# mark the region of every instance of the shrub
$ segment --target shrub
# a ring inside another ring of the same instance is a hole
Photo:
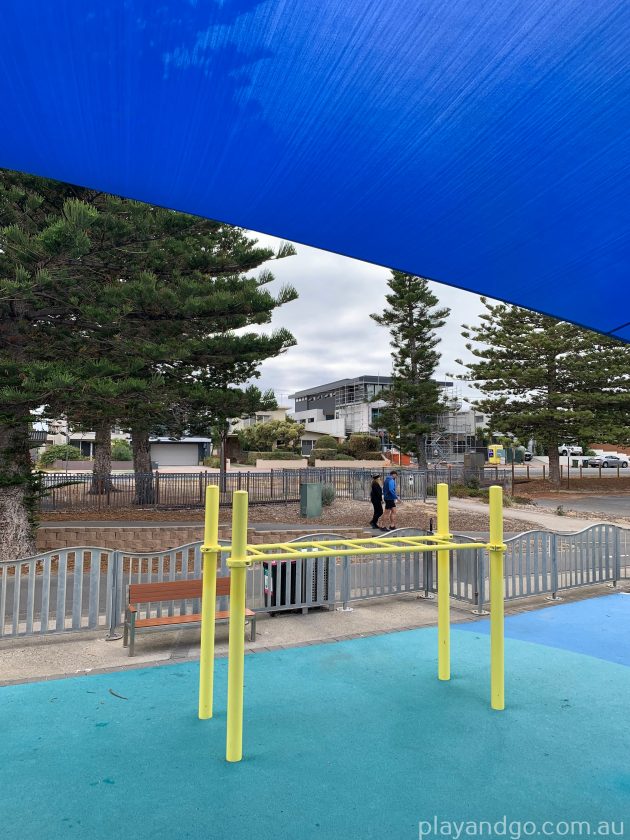
[[[338,453],[336,449],[321,448],[317,448],[312,450],[311,455],[315,458],[323,460],[334,460],[334,459]]]
[[[336,439],[330,435],[324,435],[315,442],[314,447],[316,449],[333,450],[331,451],[337,452],[339,448],[338,444]]]
[[[45,450],[39,457],[39,465],[44,467],[52,465],[56,460],[67,461],[81,460],[83,456],[81,452],[77,447],[69,445],[52,445]]]
[[[346,445],[347,452],[357,458],[364,458],[367,453],[380,453],[381,449],[381,442],[379,437],[373,435],[362,433],[357,433],[351,435]]]
[[[203,465],[208,467],[215,468],[220,468],[220,458],[217,456],[209,456],[203,459]]]
[[[336,491],[334,485],[330,484],[324,484],[322,488],[322,503],[325,507],[331,505],[334,500],[336,495]]]
[[[133,460],[133,456],[131,447],[128,441],[124,440],[113,440],[111,448],[111,456],[113,461],[129,461]]]
[[[474,476],[472,476],[467,480],[466,485],[469,489],[479,489],[480,485],[479,479]]]
[[[359,451],[354,455],[354,459],[358,460],[377,461],[384,461],[380,452],[376,452],[372,450],[365,450],[363,451]]]

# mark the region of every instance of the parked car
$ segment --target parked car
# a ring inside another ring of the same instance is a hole
[[[558,446],[558,451],[561,456],[574,455],[583,455],[583,450],[581,446],[565,444]]]
[[[607,468],[611,467],[616,468],[616,467],[627,468],[629,464],[628,458],[623,458],[616,455],[606,455],[604,456],[597,456],[589,459],[588,464],[591,467],[598,467]]]
[[[531,451],[527,450],[524,453],[524,461],[527,462],[532,460],[533,455]]]

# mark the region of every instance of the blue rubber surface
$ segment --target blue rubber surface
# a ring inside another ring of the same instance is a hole
[[[245,760],[236,766],[224,763],[226,662],[217,661],[216,719],[203,722],[196,720],[197,666],[192,663],[10,687],[0,690],[0,812],[3,825],[21,840],[79,837],[84,840],[117,838],[292,838],[417,838],[419,820],[499,820],[625,820],[630,827],[630,738],[627,725],[630,669],[601,659],[515,639],[506,640],[507,708],[502,714],[489,709],[488,638],[482,634],[453,630],[453,678],[449,684],[436,680],[436,631],[432,628],[346,642],[259,654],[246,659]]]
[[[543,609],[506,617],[505,626],[506,637],[564,649],[625,665],[630,666],[630,595],[615,594],[566,604],[559,604]],[[489,634],[489,619],[473,623],[458,625],[458,630]]]
[[[630,250],[628,206],[630,107],[628,67],[630,4],[621,0],[390,0],[378,3],[350,0],[3,0],[0,30],[0,97],[4,127],[0,135],[0,166],[44,175],[225,221],[413,273],[532,308],[630,339],[630,309],[626,293]]]

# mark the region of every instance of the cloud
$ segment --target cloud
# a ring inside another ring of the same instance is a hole
[[[261,367],[258,383],[262,388],[272,388],[281,404],[293,406],[287,396],[293,392],[342,378],[363,375],[389,375],[391,371],[391,356],[388,330],[378,325],[369,317],[371,313],[382,311],[386,304],[388,269],[302,245],[296,245],[297,255],[269,264],[275,278],[273,288],[290,282],[298,290],[299,299],[276,310],[270,328],[287,327],[296,338],[297,345],[278,358],[266,361]],[[461,371],[454,359],[470,357],[460,333],[462,324],[476,320],[483,308],[477,295],[434,283],[430,284],[441,304],[451,308],[451,314],[445,326],[440,330],[442,359],[437,374],[441,380]],[[267,235],[250,232],[261,244],[276,248],[281,241]],[[465,397],[473,393],[463,384],[458,386]]]

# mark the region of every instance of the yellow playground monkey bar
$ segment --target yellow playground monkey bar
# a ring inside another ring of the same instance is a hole
[[[494,486],[489,490],[490,538],[488,543],[453,543],[449,528],[448,485],[440,483],[437,487],[437,531],[434,535],[405,537],[381,537],[345,540],[341,539],[301,542],[298,549],[291,543],[247,545],[248,519],[248,495],[246,491],[236,491],[233,496],[232,543],[230,547],[218,546],[219,490],[217,486],[208,486],[206,496],[204,542],[202,546],[203,572],[199,705],[199,719],[209,719],[213,713],[213,685],[217,563],[220,550],[229,553],[227,564],[231,572],[230,589],[227,720],[226,759],[231,763],[242,759],[242,741],[246,578],[247,568],[257,562],[282,561],[302,559],[304,549],[308,549],[309,557],[348,557],[387,553],[393,554],[437,552],[438,652],[438,679],[450,680],[449,552],[465,549],[484,547],[488,550],[490,561],[490,608],[491,708],[497,710],[504,710],[504,590],[503,557],[506,548],[503,539],[503,510],[502,487]]]

